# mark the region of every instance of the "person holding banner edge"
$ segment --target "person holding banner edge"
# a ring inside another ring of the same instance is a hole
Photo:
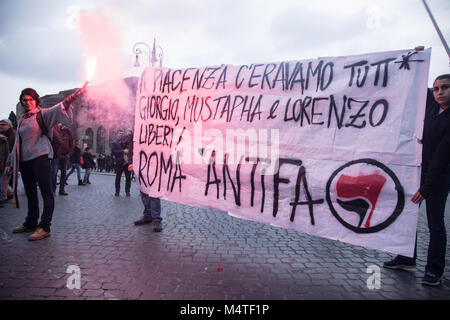
[[[423,134],[421,142],[423,146],[422,157],[421,186],[412,197],[411,202],[419,204],[426,199],[426,211],[430,237],[427,260],[422,285],[439,286],[445,267],[445,258],[447,239],[444,221],[445,207],[448,194],[450,189],[450,74],[443,74],[435,79],[432,90],[432,94],[428,91],[424,123]],[[393,260],[385,262],[383,266],[390,269],[413,269],[416,265],[417,237],[413,258],[397,255]]]
[[[144,206],[144,210],[143,215],[140,219],[134,222],[134,226],[139,226],[151,223],[153,227],[153,232],[160,232],[163,230],[161,220],[162,222],[161,211],[161,202],[159,198],[150,197],[149,195],[140,190],[140,194],[141,200]],[[132,132],[128,135],[130,148],[128,154],[130,163],[128,166],[128,171],[133,171],[132,158],[133,160],[133,133]]]

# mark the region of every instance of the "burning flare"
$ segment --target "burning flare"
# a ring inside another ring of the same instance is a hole
[[[96,59],[95,57],[91,57],[88,61],[86,67],[86,75],[87,81],[91,81],[93,75],[94,75],[96,68]]]
[[[96,68],[96,59],[95,57],[91,57],[88,61],[86,65],[86,80],[82,87],[78,90],[84,90],[92,78],[93,74],[94,75]]]

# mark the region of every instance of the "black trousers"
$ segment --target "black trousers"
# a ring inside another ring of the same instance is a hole
[[[428,226],[430,235],[427,257],[427,263],[425,269],[425,273],[430,273],[438,277],[441,277],[445,268],[445,263],[447,240],[446,228],[444,219],[446,202],[450,189],[450,175],[441,175],[435,186],[432,190],[429,196],[425,201]],[[417,236],[416,239],[416,244],[413,258],[411,258],[399,255],[395,258],[401,263],[411,264],[416,262],[417,252]]]
[[[445,228],[444,218],[446,201],[450,190],[450,175],[440,176],[437,186],[432,191],[431,195],[425,200],[426,204],[427,218],[430,235],[430,240],[428,249],[427,262],[425,269],[425,273],[431,273],[439,277],[444,273],[445,263],[447,241],[446,226]]]
[[[126,193],[130,193],[131,183],[131,174],[129,170],[128,172],[128,164],[124,165],[122,165],[116,166],[116,172],[115,187],[116,193],[120,193],[120,188],[122,172],[124,172],[126,181],[125,182],[125,191]]]
[[[25,221],[24,226],[30,229],[33,229],[37,226],[42,227],[46,232],[50,232],[51,221],[54,209],[54,198],[51,186],[51,176],[50,159],[48,159],[48,155],[44,155],[31,160],[20,162],[20,170],[28,202],[28,213]],[[38,184],[43,200],[43,211],[40,222],[38,225],[39,215],[39,204],[37,190]]]

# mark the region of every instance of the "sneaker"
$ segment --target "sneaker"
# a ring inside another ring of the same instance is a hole
[[[426,273],[423,278],[421,283],[424,285],[432,286],[436,286],[440,285],[442,277],[438,277],[433,274],[429,273]]]
[[[21,233],[30,232],[34,231],[34,229],[30,229],[26,227],[23,225],[20,226],[13,229],[13,233]]]
[[[61,191],[59,191],[59,195],[67,196],[69,194],[67,193],[63,190]]]
[[[153,231],[156,232],[161,232],[162,230],[162,226],[161,221],[157,220],[156,220],[152,222],[153,226]]]
[[[43,239],[50,236],[50,232],[46,232],[44,229],[39,227],[40,228],[37,228],[35,232],[29,236],[28,240],[30,241],[34,241]]]
[[[144,216],[139,220],[138,220],[133,223],[137,226],[144,225],[152,222],[152,219],[145,216]]]
[[[385,268],[392,269],[396,269],[411,270],[415,268],[416,267],[416,263],[408,263],[400,262],[395,258],[389,261],[385,262],[384,261],[383,267]]]

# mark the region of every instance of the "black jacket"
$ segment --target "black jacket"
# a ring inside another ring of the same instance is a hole
[[[70,157],[70,160],[72,164],[80,164],[81,150],[81,149],[76,146],[73,149],[72,153]]]
[[[94,159],[90,152],[86,151],[83,154],[83,164],[82,166],[84,169],[89,168],[95,168],[96,166]]]
[[[121,140],[117,140],[112,143],[111,147],[111,151],[112,155],[116,158],[115,165],[118,166],[123,166],[124,164],[124,150],[127,149],[129,150],[131,146],[129,137],[128,136],[124,136]]]
[[[422,155],[422,172],[421,187],[419,191],[425,199],[429,195],[434,183],[437,181],[437,177],[442,174],[450,174],[449,150],[450,150],[449,144],[450,126],[450,107],[440,113],[439,112],[441,108],[435,101],[430,90],[428,92],[426,109],[424,123],[424,127],[422,141],[423,146]]]

